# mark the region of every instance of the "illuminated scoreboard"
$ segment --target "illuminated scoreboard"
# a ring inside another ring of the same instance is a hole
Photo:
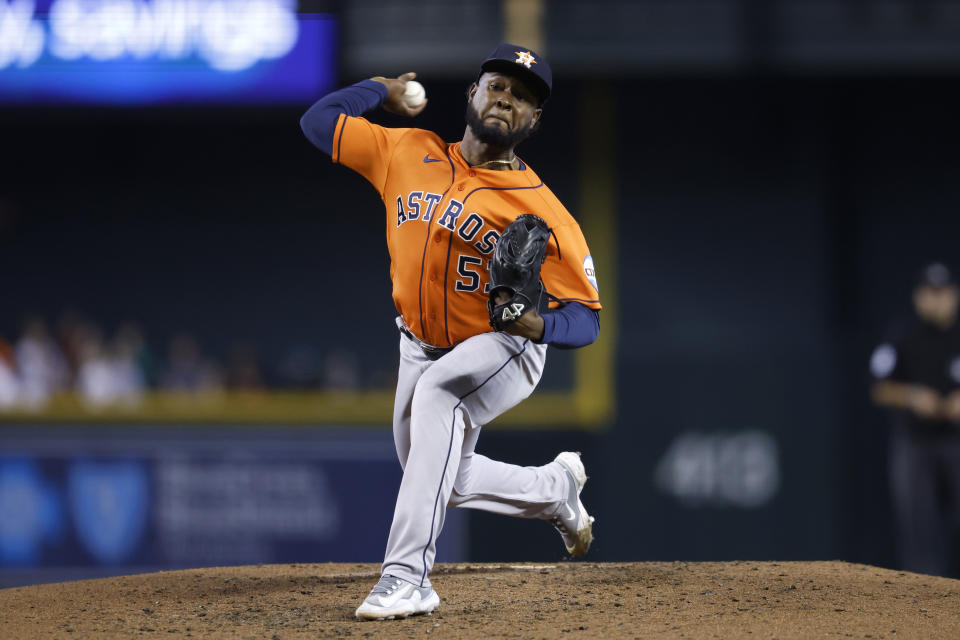
[[[47,103],[152,104],[259,104],[301,102],[317,97],[335,86],[337,20],[330,14],[299,13],[294,0],[0,0],[0,103],[29,104]]]

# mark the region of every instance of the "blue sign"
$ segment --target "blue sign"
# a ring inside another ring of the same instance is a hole
[[[142,462],[121,460],[99,461],[73,462],[68,471],[68,486],[74,525],[78,537],[90,554],[101,564],[118,564],[129,559],[138,546],[147,523],[149,502],[147,469]]]
[[[38,465],[34,461],[19,456],[0,458],[0,566],[27,566],[43,561],[45,547],[58,543],[63,529],[61,502],[57,490],[43,476]]]
[[[177,568],[268,563],[317,562],[379,562],[383,556],[402,474],[389,429],[219,428],[70,428],[4,426],[0,433],[0,588],[41,582]],[[460,510],[449,510],[438,544],[438,562],[461,561],[465,554],[465,516]]]
[[[133,105],[174,104],[261,104],[310,101],[333,88],[336,81],[336,18],[326,14],[298,14],[294,0],[45,0],[0,0],[0,102],[28,104],[64,102]]]

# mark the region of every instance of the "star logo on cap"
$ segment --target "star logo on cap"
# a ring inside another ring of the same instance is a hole
[[[516,63],[524,65],[527,69],[531,69],[531,64],[536,64],[536,61],[533,55],[530,51],[521,52],[521,51],[514,52],[517,56]]]

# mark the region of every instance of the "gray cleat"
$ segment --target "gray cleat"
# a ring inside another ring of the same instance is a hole
[[[388,574],[381,577],[368,596],[356,611],[355,616],[362,619],[388,619],[403,618],[417,614],[431,613],[439,604],[439,596],[431,587],[421,588],[409,582]]]

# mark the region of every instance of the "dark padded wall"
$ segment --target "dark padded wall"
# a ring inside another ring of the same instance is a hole
[[[959,105],[948,78],[731,77],[612,81],[619,135],[616,153],[620,332],[617,360],[619,402],[616,421],[600,434],[487,432],[479,450],[524,464],[541,464],[562,449],[583,449],[591,478],[584,499],[598,517],[597,559],[843,558],[892,565],[884,470],[884,420],[867,402],[866,359],[891,315],[906,310],[912,275],[928,258],[957,259]],[[0,199],[0,333],[15,336],[23,312],[34,311],[51,318],[75,306],[110,328],[132,317],[160,347],[177,330],[192,329],[212,351],[224,351],[235,338],[256,342],[267,358],[300,341],[324,350],[347,341],[360,353],[366,382],[389,385],[396,359],[381,203],[364,180],[330,163],[300,136],[295,108],[254,111],[4,111],[0,120],[4,162]],[[684,503],[657,486],[656,469],[679,434],[733,434],[761,430],[776,442],[779,465],[777,494],[760,508]],[[576,215],[578,92],[588,86],[569,82],[549,103],[542,131],[522,147],[522,154]],[[559,555],[550,529],[479,514],[472,518],[472,554],[478,558],[538,560]],[[463,85],[425,81],[432,104],[421,124],[453,140],[462,133]],[[550,384],[565,385],[561,366]]]

